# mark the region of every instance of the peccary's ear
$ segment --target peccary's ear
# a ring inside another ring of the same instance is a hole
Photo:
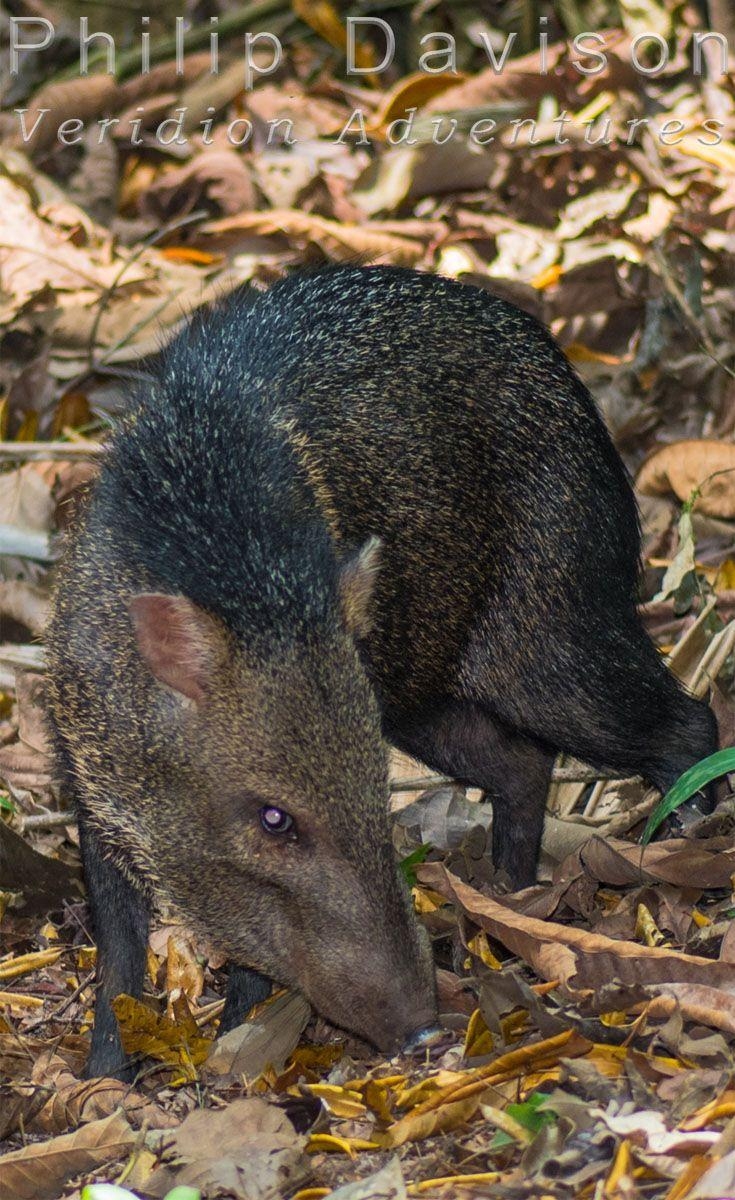
[[[351,633],[356,637],[362,637],[369,633],[373,624],[373,596],[378,571],[380,567],[382,551],[382,542],[377,536],[371,536],[358,551],[344,561],[340,569],[339,587],[342,609],[345,622]]]
[[[204,698],[223,659],[223,644],[222,633],[214,619],[185,596],[160,593],[142,593],[132,597],[129,606],[139,651],[155,678],[188,698],[198,702]]]

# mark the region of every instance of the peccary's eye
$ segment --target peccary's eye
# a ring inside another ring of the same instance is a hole
[[[261,808],[259,812],[262,827],[267,833],[275,835],[286,835],[295,836],[296,828],[293,818],[286,811],[274,806],[266,805]]]

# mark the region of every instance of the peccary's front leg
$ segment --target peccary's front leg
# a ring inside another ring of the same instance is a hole
[[[86,1077],[108,1076],[129,1082],[135,1077],[135,1067],[126,1059],[116,1018],[111,1007],[111,1000],[122,992],[139,998],[142,991],[150,916],[150,909],[147,899],[102,853],[97,839],[80,817],[80,844],[89,905],[97,948],[97,988],[91,1050],[85,1071]]]
[[[244,1021],[253,1006],[265,1000],[271,993],[272,984],[268,978],[253,970],[232,963],[229,968],[225,1005],[219,1027],[219,1035],[223,1034],[236,1027]]]

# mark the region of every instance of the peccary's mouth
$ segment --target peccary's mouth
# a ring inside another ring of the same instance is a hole
[[[305,992],[318,1012],[339,1027],[364,1040],[382,1053],[389,1054],[397,1053],[422,1031],[436,1028],[437,1012],[434,1004],[430,1001],[418,1008],[412,1006],[409,999],[411,992],[407,989],[402,1000],[397,1004],[390,1004],[387,994],[379,997],[377,1003],[366,1003],[366,997],[357,993],[341,996],[333,1003],[325,1002],[324,992]]]

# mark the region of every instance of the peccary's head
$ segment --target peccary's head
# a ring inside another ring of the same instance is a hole
[[[373,542],[342,566],[333,618],[295,638],[275,639],[272,634],[245,642],[188,597],[151,592],[134,595],[129,604],[138,652],[153,677],[146,702],[155,706],[156,745],[148,747],[157,794],[153,820],[158,875],[171,899],[212,944],[236,962],[254,967],[278,981],[298,987],[320,1013],[389,1051],[435,1018],[434,976],[428,944],[411,911],[410,896],[397,871],[389,830],[387,760],[376,700],[356,649],[354,635],[364,623],[378,544]]]

